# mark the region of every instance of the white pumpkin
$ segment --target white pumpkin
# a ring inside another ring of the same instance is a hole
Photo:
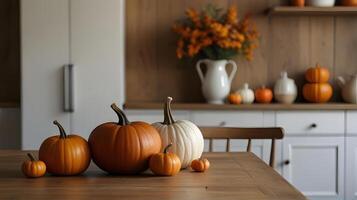
[[[249,89],[249,87],[247,83],[244,83],[243,88],[240,89],[236,92],[241,96],[242,100],[242,103],[245,104],[249,104],[253,103],[255,98],[253,90]]]
[[[172,152],[176,154],[180,158],[181,164],[181,168],[185,168],[189,166],[192,160],[200,158],[203,151],[204,145],[204,140],[202,134],[200,130],[196,125],[191,122],[187,120],[182,120],[174,121],[172,116],[171,111],[170,105],[173,97],[168,97],[164,109],[164,122],[157,122],[152,124],[158,131],[162,140],[162,149],[171,143],[173,144],[171,148]]]

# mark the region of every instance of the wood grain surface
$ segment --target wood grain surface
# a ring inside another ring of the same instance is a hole
[[[239,15],[242,16],[246,13],[250,13],[260,33],[260,44],[254,55],[254,59],[251,63],[235,57],[238,67],[237,74],[232,84],[232,92],[241,87],[244,82],[248,82],[252,88],[257,88],[263,84],[272,87],[279,76],[281,71],[286,70],[291,78],[295,79],[300,93],[305,82],[303,74],[308,67],[312,67],[318,62],[331,70],[331,83],[336,91],[331,101],[336,102],[341,101],[340,91],[335,78],[340,75],[346,76],[357,73],[356,60],[357,42],[356,31],[357,15],[341,16],[330,13],[326,15],[307,15],[303,13],[299,15],[268,15],[266,11],[274,5],[287,5],[289,0],[187,0],[183,1],[177,0],[131,0],[127,2],[126,15],[126,79],[126,102],[160,102],[170,94],[177,102],[204,102],[201,90],[201,84],[195,68],[195,63],[180,61],[175,57],[175,34],[171,31],[171,27],[174,22],[184,16],[185,9],[191,7],[199,9],[209,3],[214,3],[224,8],[231,4],[237,6]],[[300,94],[297,101],[305,102]],[[346,9],[350,12],[356,12],[355,8]],[[334,8],[341,12],[347,8]],[[313,12],[320,8],[312,8]],[[226,68],[230,71],[230,67]]]
[[[26,152],[20,151],[6,151],[2,150],[0,153],[0,199],[114,199],[188,199],[242,199],[246,200],[250,199],[259,200],[289,200],[306,199],[303,195],[292,186],[276,172],[252,153],[207,153],[203,155],[210,160],[211,168],[205,173],[195,173],[188,169],[182,171],[177,175],[173,177],[164,177],[154,176],[149,172],[136,176],[111,176],[98,169],[95,165],[91,165],[90,169],[84,174],[80,176],[70,177],[57,177],[48,175],[44,177],[36,179],[27,179],[21,173],[20,167],[23,160],[27,159]]]

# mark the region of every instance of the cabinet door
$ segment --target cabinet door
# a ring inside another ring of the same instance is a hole
[[[346,199],[351,200],[357,200],[357,137],[347,137],[346,140],[346,182]]]
[[[283,168],[283,176],[292,184],[311,199],[322,199],[326,200],[331,199],[344,199],[344,137],[288,137],[283,140],[283,157],[285,161],[287,161]]]
[[[71,41],[70,39],[71,61],[75,67],[75,97],[76,101],[75,112],[72,113],[71,121],[72,131],[78,133],[87,138],[93,129],[100,124],[109,121],[118,120],[115,114],[110,107],[111,103],[115,102],[119,105],[124,104],[123,87],[124,83],[123,44],[124,25],[123,21],[124,11],[124,5],[122,0],[107,0],[103,1],[93,0],[70,0],[70,14],[71,20],[70,29]]]
[[[21,0],[21,89],[22,137],[22,149],[38,149],[41,141],[57,132],[56,128],[51,122],[56,119],[61,122],[63,126],[67,129],[69,128],[70,118],[68,114],[63,112],[63,87],[63,80],[62,66],[68,63],[69,59],[69,15],[68,13],[69,1],[57,0]]]

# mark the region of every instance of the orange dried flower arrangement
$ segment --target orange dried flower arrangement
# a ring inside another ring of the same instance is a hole
[[[243,55],[248,60],[253,60],[253,50],[257,47],[258,33],[254,25],[251,21],[249,15],[247,15],[239,21],[236,7],[230,6],[226,12],[222,14],[220,9],[212,5],[208,5],[200,12],[194,9],[190,8],[186,10],[186,17],[174,24],[173,31],[178,34],[176,54],[179,59],[186,57],[191,58],[206,58],[214,60],[227,59],[237,55]]]

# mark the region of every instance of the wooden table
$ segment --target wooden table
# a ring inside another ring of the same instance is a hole
[[[141,175],[133,176],[111,176],[100,170],[93,163],[83,176],[68,177],[57,177],[49,175],[45,177],[34,179],[25,178],[22,174],[20,168],[22,161],[26,159],[26,152],[20,151],[12,151],[0,150],[0,199],[25,199],[29,198],[36,199],[120,199],[153,199],[157,200],[178,199],[198,199],[205,200],[212,199],[277,200],[287,200],[306,199],[303,195],[287,182],[277,173],[252,153],[207,153],[203,156],[210,160],[211,164],[211,168],[205,173],[198,173],[192,172],[188,169],[184,170],[174,177],[163,177],[153,176],[150,172],[146,172]]]

